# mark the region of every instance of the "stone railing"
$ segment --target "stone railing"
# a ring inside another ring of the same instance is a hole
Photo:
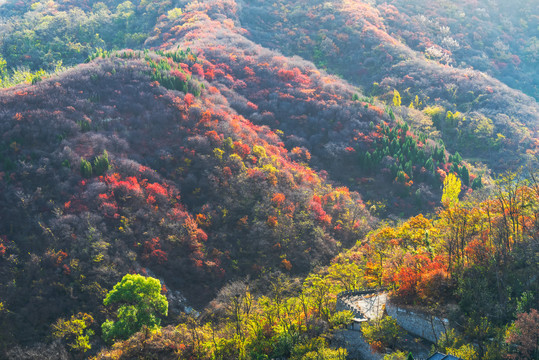
[[[351,290],[343,291],[337,294],[337,299],[344,297],[356,295],[365,295],[372,294],[384,291],[388,290],[387,289],[387,287],[377,287],[375,288],[369,288],[361,290]]]

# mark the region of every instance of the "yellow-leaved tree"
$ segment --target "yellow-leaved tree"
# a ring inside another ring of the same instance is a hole
[[[393,102],[394,106],[401,106],[401,96],[399,92],[395,89],[394,92]]]
[[[458,204],[459,200],[458,197],[460,193],[461,189],[461,180],[452,173],[450,173],[445,179],[443,183],[443,192],[441,200],[442,204],[447,208],[449,207],[453,207]]]

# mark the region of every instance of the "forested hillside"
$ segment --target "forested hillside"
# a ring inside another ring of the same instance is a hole
[[[524,75],[518,70],[505,72],[513,74],[505,84],[488,75],[496,66],[496,61],[501,62],[495,55],[482,55],[481,59],[486,68],[476,66],[474,56],[464,50],[472,46],[463,44],[463,61],[454,60],[453,50],[457,47],[462,36],[457,21],[451,21],[451,16],[458,16],[458,20],[479,31],[483,27],[474,27],[466,17],[466,5],[432,3],[427,7],[413,2],[403,7],[407,12],[413,4],[427,13],[414,12],[415,19],[410,19],[400,12],[399,1],[393,5],[381,4],[377,6],[368,3],[348,1],[324,2],[320,1],[274,2],[268,13],[265,2],[245,2],[241,11],[251,38],[265,45],[279,48],[286,54],[297,54],[313,61],[320,67],[326,68],[363,87],[367,94],[390,98],[395,88],[401,93],[403,105],[420,110],[424,114],[405,115],[405,119],[411,117],[429,135],[434,131],[439,132],[448,149],[489,165],[497,170],[506,169],[509,159],[521,158],[525,162],[531,153],[535,158],[537,147],[537,101],[506,85],[518,83],[516,78]],[[514,50],[515,62],[519,54],[527,59],[522,67],[536,69],[536,38],[530,36],[521,42],[509,41],[510,36],[491,25],[485,31],[501,31],[500,36],[492,35],[491,45],[503,37],[508,44],[526,45],[527,57],[523,53],[525,49]],[[523,6],[520,26],[527,25],[526,20],[537,23],[536,12]],[[530,84],[524,86],[532,96],[536,96],[537,76],[525,76]],[[474,44],[478,51],[491,51],[483,48],[496,47]],[[481,38],[476,32],[468,34],[474,36]],[[530,24],[530,29],[535,29],[538,27]],[[479,73],[478,69],[490,71]]]
[[[0,357],[19,359],[136,358],[249,359],[332,359],[355,358],[336,334],[351,321],[352,313],[335,311],[340,291],[384,287],[393,302],[448,319],[452,327],[432,348],[467,359],[537,358],[538,315],[539,193],[538,185],[539,113],[537,86],[537,34],[539,13],[531,0],[511,6],[496,0],[468,2],[308,0],[101,1],[0,1]],[[392,318],[363,326],[363,335],[372,349],[391,359],[404,359],[416,350]]]

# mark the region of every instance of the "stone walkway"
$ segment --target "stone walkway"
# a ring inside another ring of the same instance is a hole
[[[343,302],[351,306],[359,316],[357,317],[367,320],[371,320],[380,319],[383,315],[385,308],[387,302],[388,296],[386,292],[371,294],[363,295],[351,295],[347,297],[342,298]]]
[[[346,330],[339,330],[335,335],[338,345],[346,348],[348,352],[347,359],[368,360],[379,360],[383,359],[383,355],[378,353],[373,353],[370,347],[364,339],[360,331]]]
[[[348,359],[381,360],[385,354],[373,353],[363,337],[361,331],[358,332],[361,322],[380,319],[384,316],[388,299],[388,292],[373,292],[368,294],[352,294],[340,297],[340,299],[347,309],[353,311],[355,316],[354,321],[353,330],[349,329],[340,331],[336,334],[341,344],[348,349]],[[399,342],[398,347],[407,351],[411,351],[417,359],[423,359],[429,356],[430,343],[429,342],[411,334],[406,331]]]

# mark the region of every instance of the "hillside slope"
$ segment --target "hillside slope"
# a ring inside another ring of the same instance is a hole
[[[502,53],[481,48],[479,55],[471,49],[479,43],[516,37],[533,38],[534,8],[511,15],[511,26],[496,29],[495,10],[483,11],[477,36],[466,29],[460,15],[469,5],[435,4],[339,0],[331,1],[188,0],[124,2],[112,0],[101,2],[0,3],[0,109],[0,351],[49,341],[53,323],[80,312],[91,314],[99,325],[113,312],[102,305],[106,292],[128,272],[160,278],[171,309],[163,325],[186,324],[184,309],[206,309],[204,320],[219,320],[220,351],[226,352],[228,342],[243,334],[223,312],[226,290],[239,286],[250,300],[249,281],[257,278],[260,295],[269,292],[276,271],[307,280],[283,280],[274,304],[263,297],[246,319],[261,327],[256,315],[275,311],[253,337],[265,344],[258,353],[292,357],[292,343],[303,347],[302,336],[312,341],[295,355],[327,346],[324,333],[347,322],[332,310],[337,292],[351,287],[393,286],[404,302],[428,304],[442,295],[453,301],[482,295],[471,291],[477,266],[487,288],[498,282],[489,302],[497,307],[494,324],[501,329],[512,321],[516,303],[538,288],[534,279],[524,284],[534,267],[537,232],[537,182],[492,181],[497,173],[524,167],[524,177],[538,169],[539,143],[539,107],[536,98],[534,43],[517,44]],[[447,178],[457,183],[453,202],[475,193],[460,205],[441,207],[442,185]],[[163,334],[164,343],[193,336],[185,325],[180,333],[169,327]],[[211,341],[207,324],[196,324],[194,328]],[[289,304],[295,323],[283,315],[281,304]],[[137,354],[139,333],[129,344],[129,353]],[[477,312],[474,306],[463,304],[461,317]],[[174,344],[166,353],[176,357],[180,345]],[[506,196],[520,206],[505,208]],[[94,351],[105,345],[96,335]],[[513,279],[520,285],[502,291]],[[507,277],[498,276],[499,269],[508,269]],[[442,17],[438,23],[428,19],[436,14]],[[291,339],[281,336],[285,327]],[[430,270],[423,280],[422,269]]]
[[[7,329],[21,343],[32,341],[45,333],[49,323],[72,309],[87,310],[98,308],[104,290],[110,287],[123,274],[148,267],[172,289],[179,290],[194,304],[203,304],[211,298],[221,283],[238,275],[257,274],[273,267],[300,274],[330,260],[343,245],[350,246],[370,228],[372,221],[359,196],[345,188],[334,188],[306,166],[291,160],[278,137],[266,127],[255,126],[232,110],[219,90],[195,76],[186,81],[186,70],[198,67],[193,55],[167,54],[163,57],[147,55],[145,60],[132,53],[123,53],[122,57],[96,61],[30,87],[20,86],[2,92],[2,167],[0,229],[2,236],[2,299],[9,313],[3,315],[5,324],[15,324]],[[150,78],[156,71],[201,97],[165,89]],[[147,63],[167,68],[152,69]]]
[[[194,49],[203,61],[204,77],[211,83],[224,83],[236,90],[228,98],[235,109],[256,123],[281,130],[285,134],[284,142],[287,148],[304,147],[313,155],[312,163],[316,168],[327,171],[332,179],[358,191],[373,203],[382,199],[384,206],[393,205],[391,212],[401,214],[417,213],[418,209],[432,207],[440,196],[439,187],[447,172],[454,171],[466,179],[462,183],[469,189],[479,173],[459,156],[454,157],[446,152],[439,131],[434,130],[432,119],[416,110],[393,106],[365,95],[345,81],[318,69],[311,63],[296,57],[288,58],[277,52],[268,50],[245,38],[245,30],[234,23],[238,21],[238,8],[236,2],[209,2],[188,4],[183,15],[172,20],[163,17],[156,31],[159,35],[148,39],[145,45],[163,49],[179,47]],[[250,100],[250,107],[233,99],[237,93]]]
[[[452,67],[451,51],[436,44],[422,32],[432,22],[419,12],[409,10],[420,7],[419,1],[406,6],[402,3],[403,13],[399,11],[401,4],[389,5],[385,4],[371,5],[367,2],[337,1],[332,2],[314,1],[291,2],[284,0],[270,4],[260,1],[243,1],[238,15],[242,26],[248,30],[248,37],[265,46],[278,48],[287,55],[299,55],[342,76],[376,96],[389,97],[395,88],[401,93],[403,105],[414,104],[416,108],[433,115],[432,107],[439,107],[443,113],[432,117],[433,127],[439,131],[448,148],[474,160],[484,162],[497,171],[505,169],[509,163],[520,165],[537,161],[537,147],[539,108],[536,100],[465,64]],[[423,10],[430,16],[436,11],[454,16],[459,12],[460,3],[449,6],[433,4]],[[533,95],[533,82],[536,57],[522,55],[522,67],[531,71],[529,79],[532,83],[523,86]],[[463,29],[443,16],[440,20],[448,23],[444,30],[448,39],[452,35],[461,41]],[[493,21],[484,25],[483,31],[498,30]],[[521,76],[520,67],[504,73]],[[460,53],[463,59],[474,56],[463,49]],[[446,116],[446,111],[461,113],[458,117]],[[523,7],[522,11],[533,22],[533,10],[526,14]],[[479,49],[488,49],[486,38]],[[492,69],[487,59],[482,59],[488,69]],[[512,77],[507,85],[516,84]],[[412,19],[406,10],[416,15]],[[469,61],[476,67],[477,60]]]

